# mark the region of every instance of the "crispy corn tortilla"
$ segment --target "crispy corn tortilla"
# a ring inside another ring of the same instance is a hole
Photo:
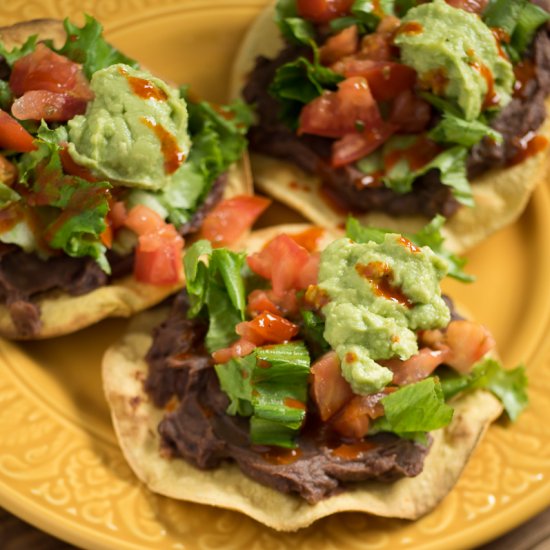
[[[491,170],[471,182],[475,206],[470,208],[464,206],[447,221],[443,229],[447,247],[453,252],[462,253],[472,248],[494,232],[514,222],[524,210],[531,194],[538,183],[546,178],[548,169],[548,149],[510,168]],[[313,223],[328,227],[337,227],[345,223],[347,215],[334,209],[319,193],[319,179],[306,173],[291,163],[258,154],[251,154],[252,171],[257,188],[296,210]],[[231,96],[238,98],[258,55],[273,57],[285,46],[274,20],[273,6],[264,10],[249,30],[242,43],[232,71]],[[429,221],[422,216],[394,217],[381,213],[368,213],[357,217],[364,224],[406,232],[416,232]],[[548,118],[538,132],[550,140],[550,118]],[[550,113],[550,98],[546,103]]]
[[[283,531],[291,531],[306,527],[318,519],[343,511],[358,511],[386,517],[416,519],[433,509],[453,487],[472,453],[489,425],[503,412],[500,404],[489,392],[477,391],[454,400],[455,413],[452,423],[446,428],[433,433],[433,445],[426,459],[423,473],[414,478],[405,478],[392,483],[372,482],[355,483],[345,492],[311,505],[299,497],[284,494],[251,480],[233,463],[227,462],[215,470],[200,470],[181,459],[169,459],[161,451],[157,426],[165,414],[151,403],[143,390],[143,382],[147,375],[147,365],[144,358],[152,340],[152,329],[166,317],[168,309],[164,308],[142,313],[134,319],[126,336],[106,352],[103,361],[103,382],[115,429],[123,452],[129,464],[139,478],[151,491],[174,498],[239,511],[272,528]],[[270,228],[252,235],[249,250],[258,250],[270,238],[281,232],[281,228]],[[300,226],[285,227],[286,232],[298,232]]]
[[[184,285],[183,278],[177,285],[163,286],[156,286],[137,282],[131,275],[81,296],[72,296],[59,291],[52,291],[37,302],[40,308],[42,325],[38,334],[34,335],[32,339],[48,338],[70,333],[95,323],[107,317],[128,317],[158,303]],[[52,39],[58,48],[64,43],[66,36],[62,21],[50,19],[40,19],[20,23],[7,27],[0,28],[0,39],[8,49],[22,45],[29,36],[36,35],[41,39]],[[252,182],[248,157],[244,157],[238,164],[231,167],[228,174],[228,182],[224,192],[224,198],[246,194],[253,195]],[[13,323],[8,310],[5,306],[0,306],[0,335],[13,339],[22,339]]]

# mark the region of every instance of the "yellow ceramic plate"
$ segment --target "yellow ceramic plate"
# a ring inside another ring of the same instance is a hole
[[[151,494],[134,478],[118,449],[100,387],[100,360],[103,350],[124,332],[125,322],[110,320],[73,336],[16,346],[0,342],[0,504],[28,521],[78,545],[87,547],[127,549],[172,548],[394,548],[398,546],[436,548],[469,547],[505,532],[550,503],[550,345],[546,345],[550,331],[550,258],[547,239],[550,235],[550,187],[539,188],[521,221],[491,239],[471,254],[470,269],[479,279],[471,288],[452,283],[447,289],[493,330],[508,367],[524,360],[529,370],[531,406],[514,427],[494,426],[473,458],[459,484],[436,511],[418,522],[381,520],[358,514],[339,514],[295,534],[279,534],[233,512],[173,501]],[[157,73],[178,82],[191,82],[198,93],[212,100],[224,100],[232,56],[246,28],[266,2],[262,0],[2,0],[0,8],[0,26],[35,17],[80,17],[83,10],[103,20],[111,41]],[[283,210],[271,214],[282,221]]]

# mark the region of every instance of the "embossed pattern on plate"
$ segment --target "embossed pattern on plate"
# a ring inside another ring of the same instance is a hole
[[[455,489],[433,513],[417,522],[378,519],[359,514],[339,514],[294,534],[278,534],[237,513],[169,500],[149,493],[133,476],[115,443],[101,389],[99,362],[102,350],[124,330],[124,321],[109,321],[66,338],[18,346],[0,342],[0,504],[40,527],[81,546],[99,548],[298,548],[310,549],[337,547],[361,549],[423,546],[429,548],[474,546],[507,530],[550,503],[550,402],[550,347],[546,337],[550,330],[550,293],[545,285],[550,278],[550,259],[547,254],[547,237],[550,233],[550,189],[546,187],[539,189],[521,221],[490,239],[471,254],[470,270],[478,276],[478,284],[468,289],[452,283],[447,289],[494,330],[507,366],[524,359],[530,376],[531,406],[515,426],[493,425]],[[259,0],[5,0],[0,6],[0,25],[35,17],[81,17],[84,11],[101,18],[112,41],[154,71],[178,82],[187,81],[207,99],[221,100],[225,95],[231,59],[243,32],[266,2]]]

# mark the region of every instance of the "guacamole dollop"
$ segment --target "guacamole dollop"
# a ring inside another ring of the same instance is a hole
[[[418,248],[399,234],[387,234],[382,242],[357,243],[345,238],[335,241],[325,249],[321,255],[318,287],[329,301],[322,309],[326,319],[324,337],[340,358],[343,376],[351,385],[355,393],[368,394],[378,391],[392,381],[393,373],[375,361],[395,357],[406,359],[418,352],[416,331],[423,329],[444,328],[450,321],[450,312],[441,296],[440,281],[447,273],[447,264],[428,247]]]
[[[188,120],[186,103],[180,96],[178,91],[146,72],[134,69],[126,65],[117,64],[95,72],[91,80],[91,87],[95,95],[84,115],[77,116],[68,122],[69,132],[69,153],[75,162],[92,170],[95,175],[110,180],[113,184],[155,190],[163,188],[170,182],[189,152],[190,140],[187,131]]]
[[[401,28],[395,39],[395,43],[400,47],[402,62],[416,69],[421,84],[436,93],[457,102],[467,120],[477,119],[484,108],[495,105],[503,106],[510,100],[514,79],[513,68],[509,61],[499,53],[496,40],[488,26],[476,15],[451,6],[443,0],[434,0],[434,2],[420,5],[410,10],[403,19]]]

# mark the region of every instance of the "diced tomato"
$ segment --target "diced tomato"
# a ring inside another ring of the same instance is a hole
[[[334,418],[331,422],[332,427],[339,433],[345,437],[356,439],[360,439],[367,435],[371,419],[374,419],[384,415],[384,410],[380,400],[394,389],[388,387],[386,391],[366,396],[355,395],[351,400]]]
[[[139,236],[136,251],[134,267],[135,278],[139,281],[157,285],[176,284],[182,277],[182,261],[183,239],[177,232],[173,225],[165,223],[161,216],[149,208],[143,205],[138,205],[131,209],[125,221],[125,225]]]
[[[297,0],[296,4],[298,13],[299,16],[314,22],[317,23],[326,23],[336,18],[348,15],[355,0]]]
[[[248,355],[256,348],[255,344],[243,338],[241,338],[234,343],[229,347],[218,350],[212,353],[212,356],[216,364],[222,364],[228,362],[231,358],[242,357]]]
[[[475,363],[496,346],[495,340],[489,330],[484,326],[476,322],[465,320],[455,320],[450,323],[446,329],[444,342],[451,350],[449,355],[445,363],[459,372],[464,374],[469,372]]]
[[[325,229],[321,227],[314,226],[303,231],[296,233],[289,234],[290,239],[291,238],[298,244],[310,252],[318,251],[322,240],[325,235]]]
[[[366,130],[361,133],[350,133],[332,144],[332,152],[331,163],[333,167],[341,167],[356,161],[368,155],[379,147],[397,130],[396,126],[390,123],[383,123],[381,127],[375,129],[373,128]]]
[[[14,164],[7,159],[2,155],[0,155],[0,182],[10,187],[16,182],[17,178],[17,169]]]
[[[385,15],[380,21],[375,31],[380,34],[382,33],[386,33],[391,36],[394,34],[401,25],[401,20],[397,17],[389,15]]]
[[[109,216],[106,216],[105,220],[106,226],[105,230],[100,234],[100,240],[106,247],[110,249],[112,245],[113,239],[113,230],[112,226],[110,222]]]
[[[298,288],[303,289],[307,289],[311,285],[316,285],[318,281],[319,268],[320,260],[320,253],[314,253],[310,255],[307,263],[304,266],[300,272],[297,280]]]
[[[121,201],[117,201],[112,204],[109,214],[111,221],[113,229],[116,230],[122,227],[126,224],[126,220],[128,215],[124,203]]]
[[[445,0],[447,4],[456,8],[461,9],[468,12],[473,13],[480,15],[483,13],[489,2],[489,0]]]
[[[299,327],[277,314],[265,311],[250,321],[239,323],[236,327],[236,332],[245,339],[257,345],[263,345],[268,343],[275,344],[288,341],[298,333]]]
[[[392,106],[389,121],[399,126],[399,132],[415,134],[423,132],[427,127],[431,118],[431,107],[426,101],[416,95],[410,90],[406,90],[397,96]]]
[[[350,56],[355,53],[358,48],[359,40],[358,29],[356,25],[353,25],[344,29],[334,36],[331,36],[319,50],[321,62],[325,65],[331,65],[346,56]]]
[[[84,74],[80,65],[61,55],[55,53],[43,44],[39,43],[33,52],[20,58],[13,65],[9,83],[12,91],[18,97],[32,90],[41,90],[56,93],[68,93],[73,96],[88,101],[93,98],[93,93]]]
[[[36,149],[32,135],[23,128],[23,126],[7,113],[0,109],[0,148],[17,152],[29,152]]]
[[[65,145],[60,151],[60,157],[63,168],[63,172],[66,174],[79,177],[87,181],[92,182],[96,182],[97,180],[93,175],[89,169],[76,163],[72,158],[69,153]]]
[[[396,358],[379,362],[384,366],[390,369],[394,374],[393,379],[393,383],[400,386],[413,383],[421,380],[427,377],[440,365],[447,362],[447,360],[450,355],[450,349],[442,345],[441,349],[435,350],[424,348],[420,349],[418,353],[406,360],[401,360]]]
[[[139,236],[158,232],[165,226],[165,222],[160,215],[149,207],[139,204],[132,208],[127,215],[125,222],[126,226]]]
[[[247,262],[250,268],[256,273],[266,279],[271,280],[274,296],[279,297],[283,295],[288,291],[292,289],[302,289],[300,277],[301,272],[310,260],[310,254],[286,234],[281,234],[267,244],[263,250],[248,257]]]
[[[79,114],[83,114],[86,110],[87,101],[69,94],[38,90],[27,92],[13,102],[11,109],[12,115],[20,120],[39,120],[43,119],[47,121],[67,121]]]
[[[362,77],[350,77],[338,84],[338,91],[334,92],[325,91],[320,97],[313,100],[302,109],[299,120],[298,134],[313,134],[328,137],[337,138],[366,129],[374,130],[380,128],[383,124],[379,109],[372,95],[367,81]]]
[[[415,70],[401,63],[373,61],[368,59],[359,59],[350,58],[342,60],[335,65],[335,70],[347,77],[352,77],[363,76],[367,81],[372,95],[376,101],[388,101],[394,99],[404,92],[413,88],[416,82],[417,75]]]
[[[395,58],[398,51],[393,44],[393,33],[381,33],[377,32],[375,33],[365,35],[362,39],[357,57],[375,61],[390,61]]]
[[[336,352],[330,351],[318,359],[311,367],[311,375],[310,390],[311,396],[318,408],[321,420],[326,421],[332,417],[337,412],[352,398],[353,394],[351,387],[347,381],[343,378],[340,367],[340,362]]]
[[[182,261],[183,239],[176,231],[172,225],[166,225],[159,232],[140,236],[136,250],[134,269],[135,280],[155,285],[168,285],[177,283],[182,277]]]
[[[267,291],[258,289],[251,292],[248,297],[247,312],[253,317],[266,311],[275,314],[280,314],[281,312],[278,306],[271,299]]]
[[[263,197],[242,195],[221,201],[206,217],[203,222],[200,234],[202,238],[209,240],[213,245],[218,247],[230,245],[234,243],[253,225],[257,218],[261,215],[271,202],[269,199]]]

